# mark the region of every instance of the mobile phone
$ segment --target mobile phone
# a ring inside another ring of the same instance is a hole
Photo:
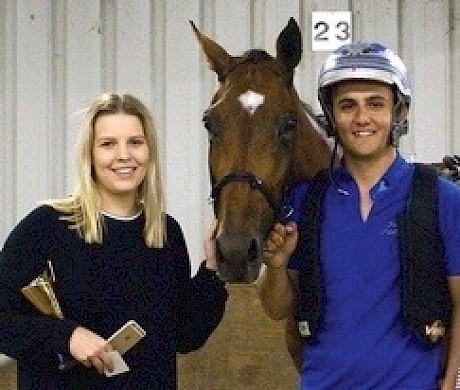
[[[146,333],[144,329],[134,320],[129,320],[118,330],[111,336],[108,340],[112,347],[122,355],[132,348],[135,344],[145,337]]]

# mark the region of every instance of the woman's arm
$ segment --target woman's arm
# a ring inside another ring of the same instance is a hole
[[[226,301],[228,296],[225,284],[218,276],[216,272],[217,265],[215,257],[214,234],[216,226],[216,221],[208,232],[205,241],[205,252],[207,259],[202,262],[196,275],[191,279],[190,261],[183,234],[178,224],[171,217],[169,221],[168,237],[173,248],[173,253],[176,258],[178,295],[177,326],[177,352],[186,353],[200,348],[206,341],[219,324],[224,314]]]

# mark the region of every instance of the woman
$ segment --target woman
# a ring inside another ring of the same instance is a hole
[[[18,360],[18,389],[172,389],[176,387],[176,352],[187,352],[201,347],[222,319],[227,295],[223,282],[215,275],[216,264],[214,234],[216,223],[211,227],[205,241],[206,259],[193,279],[190,275],[190,262],[181,228],[171,216],[165,214],[156,138],[152,119],[146,107],[132,95],[103,94],[94,101],[88,110],[79,139],[77,184],[73,195],[67,198],[48,201],[34,210],[19,223],[8,237],[3,248],[4,260],[0,270],[0,351]],[[48,268],[55,279],[54,287],[64,319],[42,315],[21,293],[20,289]],[[146,336],[122,356],[130,371],[107,377],[114,368],[112,348],[107,339],[129,320],[135,320],[146,332]],[[65,369],[59,368],[58,356],[74,362]]]

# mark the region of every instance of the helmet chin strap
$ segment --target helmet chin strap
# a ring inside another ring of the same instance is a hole
[[[389,142],[390,144],[396,148],[399,148],[400,144],[400,137],[403,135],[407,134],[408,130],[407,120],[402,122],[394,122],[392,125],[390,133]]]
[[[408,104],[406,100],[399,94],[397,95],[398,100],[396,104],[393,109],[393,121],[390,132],[389,143],[396,148],[399,148],[400,142],[400,136],[408,134],[408,120],[407,122]]]

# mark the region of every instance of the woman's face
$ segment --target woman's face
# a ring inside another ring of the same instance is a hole
[[[94,139],[92,147],[92,161],[94,178],[102,203],[100,207],[104,208],[119,199],[130,201],[136,200],[139,187],[146,176],[149,162],[149,148],[142,124],[137,116],[121,113],[105,114],[98,117],[94,125]]]

